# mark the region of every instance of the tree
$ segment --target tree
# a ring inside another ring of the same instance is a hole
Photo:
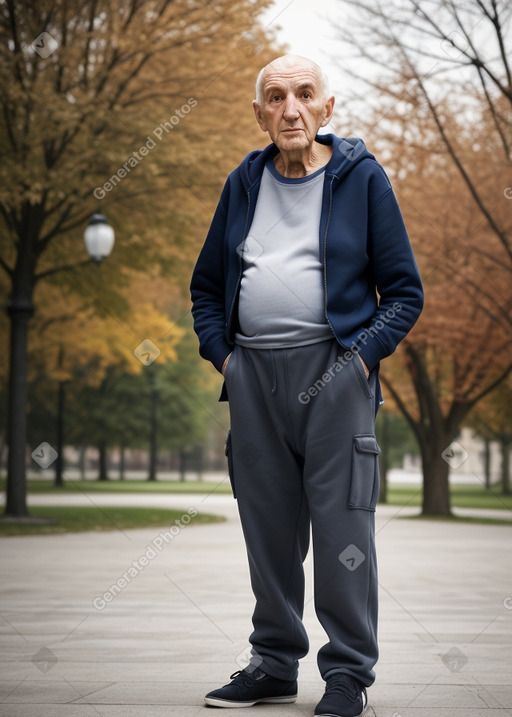
[[[356,0],[343,0],[343,5],[357,13],[357,23],[347,18],[338,32],[349,48],[357,51],[359,67],[369,65],[372,69],[371,77],[358,73],[357,78],[367,83],[379,98],[386,98],[393,108],[407,102],[412,92],[416,95],[423,111],[429,114],[444,148],[465,184],[483,219],[497,238],[505,251],[509,267],[512,271],[512,237],[510,221],[497,219],[495,212],[496,198],[491,198],[480,185],[480,177],[465,161],[455,131],[458,127],[443,110],[445,106],[457,101],[459,118],[473,125],[483,111],[488,119],[487,126],[494,153],[509,171],[512,163],[512,72],[510,46],[512,31],[509,0],[451,0],[445,3],[434,0],[392,0],[384,5]],[[503,183],[500,194],[507,199],[512,199],[512,189]],[[385,121],[388,109],[381,108],[381,116]],[[379,68],[378,76],[373,72],[375,65]]]
[[[195,248],[189,238],[209,209],[209,197],[218,191],[218,178],[212,179],[212,168],[232,160],[244,142],[234,141],[233,125],[243,132],[250,119],[250,105],[244,96],[261,64],[269,57],[269,41],[256,20],[270,0],[219,0],[215,4],[186,0],[87,0],[56,4],[47,0],[34,3],[8,1],[0,5],[0,144],[3,160],[0,170],[0,265],[8,282],[11,349],[10,356],[8,425],[9,455],[6,514],[26,516],[25,466],[27,345],[28,326],[34,311],[34,291],[40,282],[59,275],[60,282],[84,294],[101,281],[90,270],[86,280],[73,269],[84,263],[78,241],[89,216],[103,203],[120,240],[116,247],[116,261],[102,267],[102,281],[108,284],[113,298],[118,287],[128,286],[132,273],[158,263],[163,269],[175,267],[182,247]],[[248,112],[226,112],[226,96],[231,110],[244,102]],[[237,82],[232,82],[232,69],[236,66]]]
[[[414,246],[427,292],[424,314],[395,357],[385,364],[382,381],[414,431],[421,449],[424,477],[423,514],[450,514],[449,477],[450,445],[469,412],[510,374],[510,273],[512,269],[512,226],[509,207],[512,128],[512,86],[509,60],[510,26],[506,2],[476,0],[441,3],[430,0],[394,0],[385,4],[343,0],[349,11],[339,35],[359,55],[356,76],[372,90],[343,103],[354,111],[343,122],[359,129],[364,125],[391,174]],[[371,117],[364,124],[360,117]]]
[[[70,443],[78,429],[81,441],[87,443],[87,438],[100,448],[101,478],[106,479],[106,452],[115,435],[120,437],[119,444],[134,436],[132,416],[137,410],[136,402],[131,406],[126,404],[118,383],[123,377],[151,371],[154,359],[164,362],[177,361],[176,346],[184,333],[162,307],[149,300],[150,292],[141,284],[133,281],[125,296],[120,295],[128,308],[125,316],[118,312],[116,316],[101,316],[68,288],[46,284],[41,287],[40,296],[41,309],[36,317],[29,347],[32,359],[30,375],[35,375],[36,379],[32,389],[29,439],[34,438],[33,447],[42,441],[51,442],[52,426],[57,424],[56,450],[56,485],[62,485],[63,453],[64,438]],[[64,415],[64,400],[67,396],[67,418],[74,414],[73,427]],[[45,413],[51,417],[50,421],[40,420]],[[138,389],[147,384],[147,376],[145,382],[139,382]],[[54,402],[58,394],[58,407]]]
[[[178,451],[191,450],[204,441],[208,424],[215,419],[213,407],[218,393],[217,382],[202,370],[204,364],[197,353],[197,340],[193,331],[190,312],[177,287],[171,287],[163,277],[134,276],[130,285],[120,296],[129,308],[125,317],[118,313],[115,317],[95,313],[86,301],[68,288],[46,283],[39,287],[39,311],[35,318],[29,348],[31,359],[29,375],[30,387],[28,438],[32,448],[44,441],[56,445],[55,431],[58,415],[55,397],[65,383],[66,409],[63,424],[66,445],[92,445],[98,448],[100,456],[99,478],[107,479],[107,455],[111,447],[153,447],[149,468],[150,477],[156,478],[157,447]],[[140,352],[134,352],[141,338],[150,339],[160,354],[149,366],[140,360]],[[105,289],[98,297],[100,304],[106,304]],[[151,407],[156,407],[154,422],[151,417]]]
[[[501,454],[501,467],[500,465],[502,493],[509,496],[512,492],[510,469],[510,454],[512,446],[512,383],[510,378],[506,381],[479,403],[471,414],[469,423],[474,427],[482,438],[487,441],[493,440],[499,442]]]
[[[465,191],[462,181],[446,154],[437,153],[425,141],[414,149],[408,148],[406,158],[407,170],[400,173],[395,180],[408,228],[413,239],[425,286],[426,299],[424,312],[395,359],[386,363],[382,375],[383,383],[415,433],[421,453],[424,479],[423,514],[450,514],[449,471],[452,457],[450,447],[469,412],[507,377],[511,371],[509,330],[503,317],[507,312],[509,277],[504,248],[490,228],[483,225],[476,207]],[[463,155],[468,166],[480,160],[478,156],[471,158],[471,145]],[[484,245],[488,256],[483,255],[475,252]],[[461,144],[464,138],[464,128],[460,127]],[[456,267],[457,281],[452,277]]]
[[[394,467],[402,467],[404,456],[408,454],[417,454],[418,449],[414,434],[406,421],[399,411],[390,400],[386,400],[385,405],[378,413],[375,427],[377,440],[381,449],[380,460],[380,480],[379,503],[387,503],[388,471]]]

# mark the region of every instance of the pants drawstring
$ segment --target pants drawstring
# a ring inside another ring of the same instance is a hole
[[[271,371],[272,381],[271,394],[276,396],[277,390],[277,374],[275,360],[275,355],[273,350],[270,351],[271,361]]]

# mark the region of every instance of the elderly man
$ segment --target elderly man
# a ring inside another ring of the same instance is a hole
[[[296,700],[298,662],[308,651],[308,638],[302,621],[304,598],[304,563],[312,533],[315,610],[329,640],[318,652],[318,666],[327,687],[314,715],[354,717],[367,709],[366,688],[374,682],[377,657],[377,575],[374,536],[374,514],[378,493],[378,447],[373,430],[379,400],[378,363],[393,352],[420,315],[423,299],[421,283],[401,214],[387,176],[362,141],[317,132],[331,120],[334,104],[319,66],[304,58],[288,55],[273,61],[259,73],[253,106],[257,122],[272,142],[264,150],[251,152],[229,176],[191,280],[194,323],[200,342],[200,353],[225,375],[221,398],[229,400],[231,427],[228,443],[228,462],[246,544],[255,601],[250,665],[232,675],[230,683],[205,695],[205,704],[220,707],[243,707],[261,703],[288,703]]]

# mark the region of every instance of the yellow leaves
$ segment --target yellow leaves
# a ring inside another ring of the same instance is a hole
[[[4,44],[0,74],[5,112],[0,119],[0,185],[2,260],[14,267],[18,247],[38,258],[35,273],[56,272],[36,284],[36,313],[30,331],[31,378],[48,376],[55,381],[81,380],[96,386],[111,366],[137,374],[151,361],[177,361],[176,348],[184,332],[174,322],[188,315],[188,285],[191,271],[227,175],[249,150],[266,142],[253,119],[251,104],[255,79],[260,68],[278,54],[259,22],[260,13],[271,0],[216,0],[212,3],[181,0],[165,3],[143,0],[127,4],[124,0],[74,1],[55,4],[52,26],[47,28],[59,45],[46,60],[31,52],[20,69],[14,48],[20,42],[14,37]],[[117,233],[113,253],[98,272],[93,266],[65,270],[87,260],[82,237],[89,216],[98,210],[105,214]],[[14,3],[15,20],[8,30],[22,38],[35,38],[47,24],[45,4],[34,4],[30,13],[20,12]],[[94,193],[109,181],[108,190]],[[29,286],[34,276],[22,277]]]
[[[110,319],[106,319],[98,329],[98,337],[112,363],[118,363],[123,364],[128,372],[136,374],[141,372],[144,367],[154,361],[177,361],[176,346],[184,332],[171,320],[149,303],[143,303],[134,308],[127,322],[122,322]]]
[[[117,366],[129,373],[139,374],[146,365],[155,361],[177,361],[176,347],[184,333],[167,314],[152,303],[140,301],[138,292],[132,291],[129,297],[130,310],[122,316],[110,313],[100,316],[91,309],[84,309],[76,295],[55,286],[45,285],[39,293],[38,313],[35,317],[30,345],[32,375],[42,372],[55,381],[66,381],[80,378],[95,386],[100,383],[108,367]]]

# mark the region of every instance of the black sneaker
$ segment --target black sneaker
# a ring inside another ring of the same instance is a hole
[[[250,707],[257,703],[291,703],[296,701],[297,695],[297,681],[287,681],[275,678],[267,674],[258,668],[247,669],[235,672],[230,678],[233,682],[207,694],[204,699],[206,704],[210,706],[231,708],[236,707]]]
[[[358,680],[344,673],[336,673],[327,679],[325,692],[323,697],[315,709],[315,717],[358,717],[364,713],[368,706],[368,701],[365,686]]]

